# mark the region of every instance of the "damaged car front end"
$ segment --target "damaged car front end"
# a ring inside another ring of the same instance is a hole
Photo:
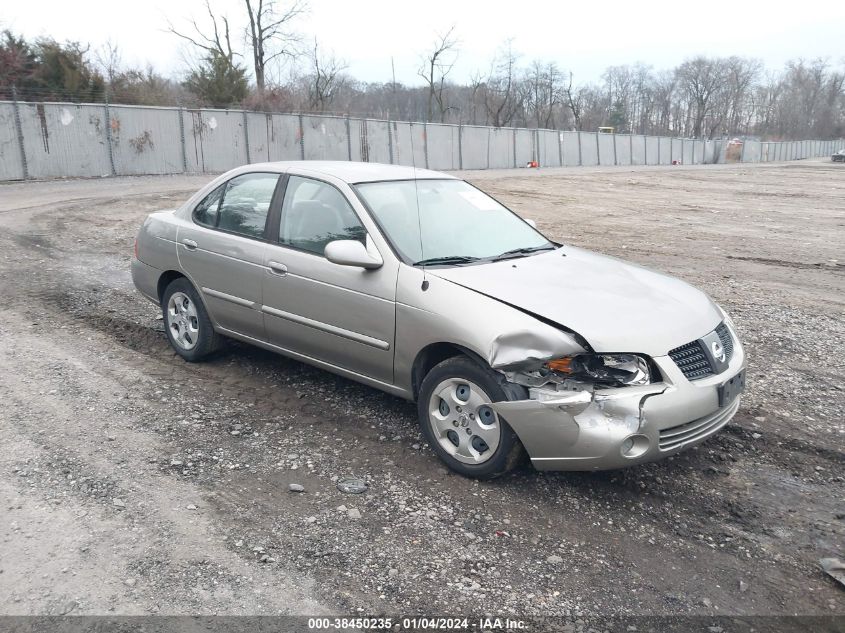
[[[497,314],[515,310],[534,320],[534,329],[509,330],[490,338],[486,363],[523,391],[521,396],[490,405],[514,429],[535,467],[542,470],[594,470],[618,468],[664,458],[703,441],[724,426],[736,413],[745,383],[745,354],[729,316],[702,292],[681,281],[625,262],[572,247],[565,246],[524,259],[483,266],[453,267],[432,272],[467,291],[499,302]]]
[[[515,430],[536,468],[540,470],[590,470],[613,469],[661,459],[701,442],[724,426],[739,408],[739,394],[744,386],[744,351],[725,321],[720,326],[732,340],[732,350],[722,363],[718,357],[705,357],[703,338],[692,342],[706,360],[709,371],[692,381],[671,355],[649,358],[628,354],[591,355],[550,361],[540,368],[506,371],[507,380],[527,386],[529,398],[522,400],[497,402],[491,405]],[[595,371],[588,368],[597,364],[603,358],[602,369]],[[605,371],[605,363],[611,363],[611,371]]]
[[[432,341],[448,341],[505,380],[507,397],[491,403],[489,407],[511,427],[537,470],[589,471],[621,468],[668,457],[701,442],[722,428],[737,412],[745,382],[745,354],[729,316],[703,294],[685,284],[661,307],[656,288],[665,278],[653,272],[628,288],[635,298],[648,294],[655,311],[645,312],[653,327],[641,325],[625,308],[643,310],[626,302],[625,293],[614,291],[617,314],[624,316],[613,325],[589,314],[597,305],[581,306],[571,300],[575,292],[565,292],[567,274],[557,270],[558,286],[570,300],[541,306],[529,300],[518,268],[554,269],[558,260],[568,265],[578,260],[572,247],[562,247],[553,252],[512,263],[498,271],[483,271],[483,267],[428,269],[428,291],[418,292],[425,273],[400,273],[400,289],[408,292],[407,303],[400,293],[397,317],[397,368],[413,363],[411,355],[403,357],[404,350],[423,349]],[[703,302],[705,319],[688,318],[668,330],[685,306],[697,300]],[[512,275],[515,283],[494,288],[475,278],[483,273],[490,280]],[[630,274],[630,264],[614,261],[619,276]],[[580,332],[567,327],[570,322],[578,323]],[[592,268],[600,268],[608,263],[598,260]],[[560,258],[560,251],[569,251],[569,258]]]

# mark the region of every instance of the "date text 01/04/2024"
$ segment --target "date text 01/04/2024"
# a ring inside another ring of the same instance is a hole
[[[335,618],[309,618],[307,627],[311,630],[356,630],[388,630],[395,629],[405,631],[445,630],[525,630],[525,622],[517,619],[492,617],[485,617],[474,620],[464,617],[432,617],[418,616],[398,619],[377,617]]]

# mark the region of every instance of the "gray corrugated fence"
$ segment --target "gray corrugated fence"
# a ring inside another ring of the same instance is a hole
[[[0,102],[0,181],[45,178],[187,173],[218,173],[243,164],[279,160],[350,160],[412,165],[438,170],[516,168],[538,160],[540,167],[659,165],[782,161],[829,155],[845,146],[844,141],[802,141],[776,142],[685,139],[636,135],[391,121],[335,116],[95,104]]]

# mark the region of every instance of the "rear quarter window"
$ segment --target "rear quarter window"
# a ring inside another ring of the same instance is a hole
[[[195,222],[204,226],[212,227],[216,227],[218,222],[219,206],[227,184],[223,184],[215,189],[204,198],[195,208],[193,212],[193,218]]]

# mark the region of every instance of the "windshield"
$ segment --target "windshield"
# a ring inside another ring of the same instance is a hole
[[[357,190],[396,249],[407,259],[416,263],[447,259],[443,263],[465,263],[479,259],[491,259],[512,251],[514,256],[524,255],[536,251],[554,248],[553,244],[509,210],[481,191],[461,180],[418,180],[414,181],[390,181],[359,184]],[[417,199],[419,203],[419,218],[417,212]]]

